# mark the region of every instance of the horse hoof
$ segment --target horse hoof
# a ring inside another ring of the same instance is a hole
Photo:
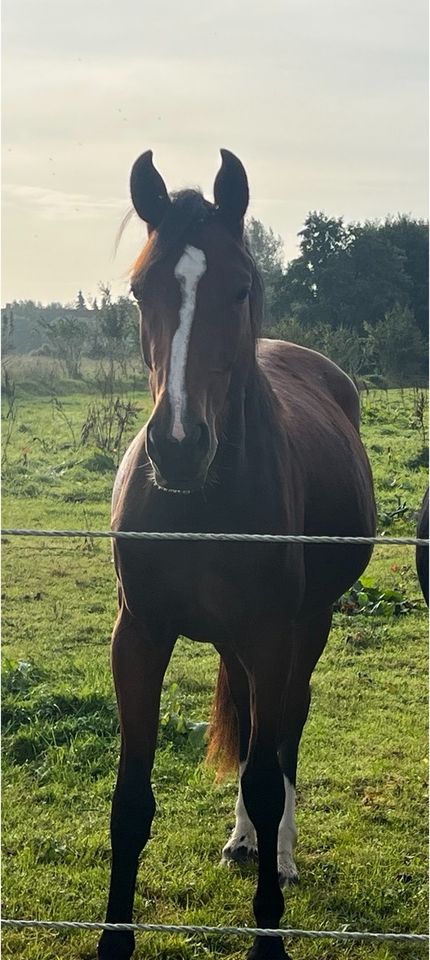
[[[134,934],[130,931],[105,931],[103,932],[98,945],[98,960],[130,960],[135,948],[135,939]]]
[[[250,951],[248,952],[246,960],[291,960],[284,947],[283,942],[281,937],[257,937]]]
[[[258,853],[257,848],[250,838],[245,835],[238,840],[230,840],[224,848],[222,852],[221,864],[226,865],[238,864],[243,865],[247,863],[256,862],[258,859]]]
[[[293,856],[288,852],[284,851],[278,855],[278,873],[279,883],[281,888],[299,883],[299,875]]]
[[[258,856],[257,851],[258,850],[241,845],[242,846],[223,851],[221,862],[222,865],[231,866],[235,864],[242,865],[258,862]]]
[[[291,886],[299,884],[300,878],[298,872],[296,871],[285,870],[282,866],[278,871],[278,875],[279,883],[281,889]]]

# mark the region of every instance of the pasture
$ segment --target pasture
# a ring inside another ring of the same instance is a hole
[[[313,677],[313,700],[300,751],[297,808],[299,885],[285,892],[284,926],[425,932],[427,904],[427,728],[427,612],[416,580],[413,547],[377,547],[361,587],[342,600],[327,647]],[[114,573],[108,541],[10,539],[3,548],[3,917],[103,920],[109,871],[109,813],[119,745],[117,717],[109,666],[109,644],[116,606]],[[208,720],[218,660],[212,648],[182,639],[178,642],[164,685],[159,742],[153,780],[157,806],[152,839],[142,859],[137,886],[135,919],[149,922],[253,925],[254,870],[219,867],[220,852],[234,821],[235,781],[217,782],[204,762],[204,741],[194,723]],[[3,526],[107,529],[114,468],[112,457],[78,441],[92,397],[81,393],[63,394],[59,406],[48,397],[21,391],[4,467]],[[380,532],[413,536],[416,515],[426,484],[425,440],[417,411],[417,393],[411,390],[367,393],[362,396],[362,432],[374,473]],[[67,934],[4,931],[3,956],[29,960],[89,960],[95,956],[97,935],[90,932]],[[242,958],[250,942],[234,938],[207,938],[139,934],[136,959]],[[379,946],[298,940],[288,947],[295,960],[422,958],[425,947],[385,944]],[[150,410],[149,395],[141,391],[133,396],[141,424]]]

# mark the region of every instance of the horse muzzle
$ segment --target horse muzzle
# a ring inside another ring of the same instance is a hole
[[[154,470],[154,479],[157,487],[169,493],[185,494],[195,492],[202,489],[206,480],[207,474],[213,455],[211,455],[211,438],[209,429],[206,422],[187,424],[184,434],[184,438],[180,440],[176,439],[164,430],[154,421],[150,421],[147,428],[146,445],[147,453]]]

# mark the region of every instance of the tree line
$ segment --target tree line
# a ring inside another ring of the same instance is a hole
[[[282,239],[253,217],[246,224],[247,243],[262,275],[265,287],[265,308],[263,335],[288,340],[322,351],[356,378],[370,382],[401,385],[425,382],[427,366],[428,322],[428,222],[406,216],[388,217],[382,222],[345,223],[343,218],[331,218],[321,212],[310,212],[299,235],[299,255],[285,265]],[[108,285],[101,285],[98,298],[86,300],[80,290],[73,304],[53,303],[43,306],[30,300],[13,302],[2,309],[3,350],[50,355],[60,362],[67,376],[78,379],[83,357],[102,358],[125,366],[128,359],[139,351],[137,305],[127,297],[113,298]]]
[[[299,255],[284,267],[282,239],[258,221],[251,219],[247,225],[248,244],[265,282],[266,302],[264,331],[266,335],[289,340],[322,351],[353,376],[369,381],[400,385],[425,381],[427,370],[428,330],[428,263],[429,249],[428,222],[403,215],[388,217],[382,222],[345,223],[343,218],[331,218],[320,212],[310,212],[300,233]]]

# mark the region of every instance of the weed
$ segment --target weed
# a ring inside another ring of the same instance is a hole
[[[27,693],[34,685],[42,680],[45,674],[31,662],[26,660],[20,660],[16,661],[3,657],[2,660],[2,693],[4,697],[9,693]]]
[[[124,434],[136,421],[138,412],[136,405],[130,400],[124,400],[118,397],[109,397],[103,401],[96,401],[90,404],[86,418],[81,429],[81,440],[84,445],[91,441],[104,453],[116,455],[116,465],[118,465],[121,454],[121,446]]]
[[[350,615],[356,614],[386,616],[397,616],[411,612],[414,608],[415,604],[407,599],[399,590],[383,588],[377,585],[374,579],[368,576],[363,576],[340,599],[334,607],[338,611]]]
[[[160,715],[160,728],[161,740],[168,740],[174,743],[180,742],[184,737],[188,737],[194,746],[203,745],[208,727],[208,722],[194,722],[186,717],[184,709],[184,699],[178,684],[174,682],[163,692],[162,697]]]
[[[412,518],[414,514],[413,508],[408,505],[407,501],[402,499],[400,495],[396,495],[394,501],[390,501],[390,504],[393,504],[392,508],[388,509],[387,505],[382,506],[378,503],[378,514],[379,520],[383,527],[386,528],[390,527],[393,522],[399,519]],[[390,482],[390,488],[392,485]]]
[[[112,473],[116,468],[115,462],[112,457],[104,453],[100,452],[89,458],[82,461],[82,465],[87,471],[98,473]]]
[[[414,470],[418,470],[422,467],[428,470],[429,464],[429,450],[427,445],[421,449],[417,454],[410,458],[406,461],[406,465],[409,469]]]
[[[70,434],[72,439],[73,448],[75,451],[78,447],[76,436],[71,418],[67,414],[64,404],[56,394],[53,394],[51,398],[51,403],[53,411],[53,415],[58,414],[66,425]]]
[[[411,421],[410,421],[412,429],[416,429],[420,432],[423,446],[424,448],[426,445],[426,425],[428,413],[428,406],[426,396],[423,390],[417,389],[414,393],[414,402]]]
[[[15,381],[11,377],[6,362],[2,360],[2,392],[6,405],[4,416],[6,422],[6,426],[2,433],[2,459],[3,471],[6,465],[8,457],[8,451],[12,441],[16,425],[18,410]]]

